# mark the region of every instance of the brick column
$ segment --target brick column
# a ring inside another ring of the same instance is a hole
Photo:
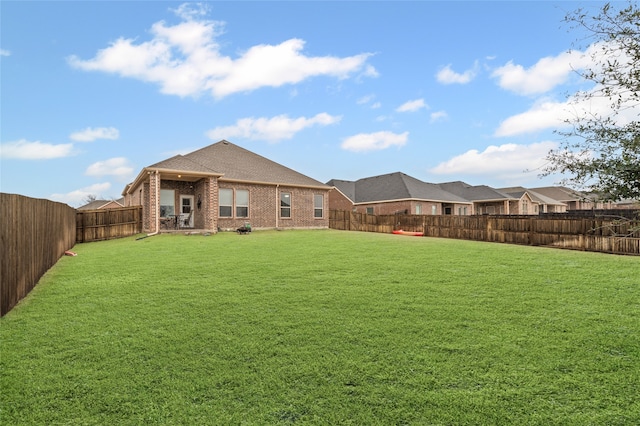
[[[151,172],[150,176],[149,207],[149,228],[151,233],[158,232],[159,220],[158,213],[159,215],[160,189],[160,174],[157,172]]]
[[[205,229],[215,233],[218,227],[217,222],[218,213],[217,209],[218,205],[218,186],[217,177],[208,177],[204,186],[204,199]]]

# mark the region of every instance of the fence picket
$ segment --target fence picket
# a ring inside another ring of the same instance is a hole
[[[620,220],[620,216],[602,217],[578,217],[553,215],[547,216],[497,216],[493,215],[471,216],[397,215],[369,215],[364,213],[330,210],[330,220],[329,227],[333,229],[389,233],[395,229],[423,232],[425,236],[517,244],[543,246],[621,254],[640,255],[640,220]],[[626,217],[633,217],[629,212]]]

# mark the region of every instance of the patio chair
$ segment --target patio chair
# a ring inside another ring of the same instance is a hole
[[[179,220],[180,220],[179,224],[180,228],[185,228],[190,227],[191,218],[193,213],[193,209],[187,214],[181,214]]]

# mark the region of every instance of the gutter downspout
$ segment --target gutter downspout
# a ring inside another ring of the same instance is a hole
[[[276,201],[275,205],[276,209],[275,214],[276,212],[275,219],[275,225],[276,230],[278,229],[279,225],[279,220],[278,222],[279,216],[279,184],[276,184]]]

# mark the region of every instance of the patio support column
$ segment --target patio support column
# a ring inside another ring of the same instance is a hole
[[[151,172],[149,177],[150,187],[149,219],[150,223],[150,229],[151,233],[155,233],[159,231],[159,225],[160,181],[160,173],[156,170]]]
[[[208,177],[205,182],[205,193],[204,197],[205,211],[205,229],[215,233],[217,230],[217,226],[218,184],[216,177]]]

